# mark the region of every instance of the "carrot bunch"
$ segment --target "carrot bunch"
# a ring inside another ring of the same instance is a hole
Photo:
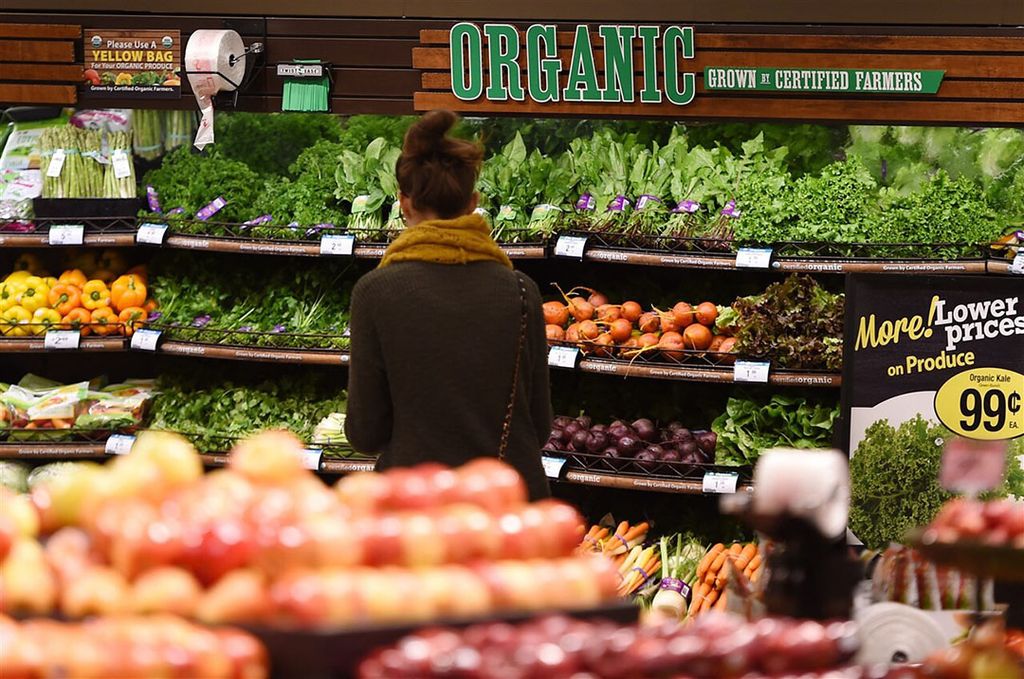
[[[662,564],[658,547],[654,545],[644,548],[640,543],[631,548],[619,566],[619,573],[622,578],[618,592],[620,596],[628,596],[634,594],[641,589],[646,582],[656,573],[660,570]]]
[[[711,609],[725,610],[727,603],[726,587],[731,573],[740,573],[744,579],[752,583],[757,582],[763,571],[763,556],[755,543],[734,543],[727,548],[723,543],[716,544],[710,548],[697,567],[696,580],[688,613],[690,617]]]
[[[613,534],[608,528],[595,524],[585,534],[577,551],[586,552],[602,553],[611,557],[619,557],[620,562],[633,547],[640,545],[645,541],[649,527],[648,522],[641,522],[635,525],[630,525],[628,521],[621,521]]]

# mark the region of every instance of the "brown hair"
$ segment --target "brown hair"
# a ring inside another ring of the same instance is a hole
[[[483,149],[473,142],[448,137],[448,133],[460,118],[450,110],[434,110],[423,115],[406,133],[402,152],[396,164],[396,175],[401,192],[410,198],[416,210],[435,212],[440,218],[449,219],[464,213],[472,197],[483,159]]]

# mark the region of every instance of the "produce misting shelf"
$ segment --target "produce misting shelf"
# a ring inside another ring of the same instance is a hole
[[[255,362],[342,366],[349,363],[349,354],[345,352],[327,350],[233,346],[228,346],[195,342],[165,341],[158,346],[157,353],[182,356]]]
[[[126,339],[120,336],[112,337],[84,337],[80,339],[77,349],[50,349],[45,346],[45,336],[40,335],[20,337],[0,337],[0,353],[25,353],[46,352],[50,353],[87,352],[118,352],[126,350]]]
[[[638,377],[669,380],[721,383],[736,383],[734,369],[730,367],[719,367],[666,362],[630,362],[626,360],[595,358],[588,357],[579,361],[576,369],[582,372],[630,377]],[[779,386],[837,388],[841,386],[841,375],[837,373],[810,371],[801,372],[780,370],[769,372],[768,384]]]
[[[40,441],[36,442],[24,441],[2,441],[0,445],[0,459],[68,459],[72,460],[101,459],[108,457],[104,442],[73,441]]]

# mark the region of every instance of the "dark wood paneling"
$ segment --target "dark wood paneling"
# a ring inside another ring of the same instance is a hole
[[[412,67],[412,48],[418,44],[416,40],[400,39],[310,38],[291,38],[277,37],[267,41],[267,60],[271,63],[283,62],[295,59],[320,59],[339,66],[386,67],[397,67],[408,68]]]
[[[1024,30],[1019,37],[999,36],[956,37],[952,36],[870,35],[807,35],[785,34],[771,35],[744,33],[708,33],[698,26],[695,31],[695,49],[795,51],[853,51],[860,52],[883,51],[932,52],[1005,53],[1024,53]],[[449,30],[426,29],[420,32],[420,42],[425,45],[449,45]],[[558,31],[558,46],[571,48],[574,38],[574,32]],[[525,38],[525,31],[520,31],[521,36]]]
[[[69,63],[74,61],[74,43],[70,42],[14,40],[0,40],[0,62],[65,62]]]
[[[947,80],[941,84],[939,92],[934,95],[928,94],[916,95],[929,99],[956,99],[1015,100],[1024,101],[1024,79],[1018,80]],[[449,92],[451,87],[451,77],[448,72],[423,72],[420,80],[422,89]],[[713,96],[714,92],[707,90],[703,83],[703,73],[697,73],[697,95],[709,93]],[[639,75],[636,79],[637,90],[643,85],[643,77]],[[864,98],[869,95],[851,93],[843,96]],[[754,97],[763,97],[763,93],[752,92],[745,96]],[[801,93],[790,93],[788,96],[806,96]],[[566,77],[564,73],[560,81],[564,87]],[[894,95],[874,95],[881,98],[889,98]],[[787,96],[785,93],[778,93],[782,96]],[[733,94],[743,96],[737,92]]]
[[[429,21],[410,19],[363,19],[272,17],[267,19],[267,36],[345,37],[378,38],[402,38],[417,39],[422,30],[440,30],[447,35],[447,28],[451,25],[451,21]]]
[[[81,26],[62,24],[36,24],[14,23],[0,23],[0,38],[11,38],[26,39],[31,38],[54,39],[76,39],[81,37]]]
[[[76,102],[76,90],[75,86],[49,85],[5,83],[0,83],[0,102],[11,104],[72,104]]]
[[[43,21],[55,24],[77,24],[88,28],[137,29],[178,29],[184,34],[200,29],[213,29],[229,27],[243,35],[263,35],[265,22],[263,17],[203,16],[163,16],[156,14],[123,13],[105,14],[67,13],[68,1],[53,14],[0,13],[0,21],[14,23]],[[3,9],[15,9],[4,2]],[[122,9],[125,3],[120,3],[121,7],[113,9]],[[139,8],[133,4],[133,9]]]
[[[972,78],[1020,78],[1024,72],[1024,56],[987,56],[956,54],[945,55],[929,54],[871,54],[844,52],[697,51],[695,58],[684,61],[681,67],[693,71],[702,70],[708,66],[737,67],[886,69],[937,69],[946,71],[946,77]],[[448,70],[450,63],[449,49],[445,47],[418,47],[413,50],[413,66],[423,70]],[[570,49],[558,49],[564,64],[568,64],[572,53]],[[594,46],[595,61],[599,64],[603,61],[603,50]],[[642,55],[637,51],[634,55],[634,62],[637,68],[642,68]],[[520,63],[526,63],[523,56]]]
[[[808,24],[818,23],[954,25],[1024,25],[1024,4],[1017,0],[834,0],[812,2],[808,0],[772,0],[766,3],[747,0],[632,0],[628,2],[595,2],[591,0],[515,0],[373,0],[291,0],[284,4],[277,0],[249,0],[240,6],[237,0],[134,0],[130,9],[140,12],[189,13],[229,15],[237,13],[275,15],[354,17],[482,18],[617,21],[754,22]],[[6,9],[67,11],[69,0],[4,0]],[[125,8],[125,0],[75,0],[74,7],[81,12],[119,11]]]
[[[676,119],[743,119],[804,121],[913,123],[1024,125],[1024,107],[1020,103],[927,101],[768,98],[764,97],[697,98],[689,105],[681,107],[666,103],[643,106],[623,104],[595,104],[583,106],[561,102],[550,104],[527,102],[515,103],[514,107],[485,101],[464,102],[447,93],[435,92],[417,92],[414,100],[417,111],[445,108],[476,114],[497,113],[514,113],[518,115],[549,115],[603,117],[664,117]]]
[[[411,69],[336,68],[332,70],[333,83],[332,96],[369,96],[410,98],[419,85],[419,71]],[[283,90],[284,79],[276,76],[276,69],[267,69],[266,78],[258,91],[262,93],[280,95]]]
[[[35,81],[68,82],[79,83],[83,78],[83,66],[76,64],[67,64],[5,63],[0,68],[0,76],[5,81]]]

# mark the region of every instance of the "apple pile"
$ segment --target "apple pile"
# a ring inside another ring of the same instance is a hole
[[[550,500],[529,504],[522,480],[510,467],[495,459],[478,459],[454,471],[438,465],[352,475],[330,487],[301,465],[302,443],[286,432],[267,432],[242,442],[232,451],[229,467],[203,475],[198,455],[188,442],[172,434],[145,431],[130,452],[105,466],[84,464],[74,473],[55,477],[33,489],[32,496],[0,496],[0,612],[47,614],[57,609],[68,618],[135,613],[173,613],[211,623],[246,622],[325,627],[387,621],[431,620],[439,616],[481,614],[508,609],[588,608],[614,597],[617,583],[614,567],[603,559],[574,556],[583,521],[571,506]],[[49,537],[44,546],[35,539],[40,524]]]
[[[611,458],[633,458],[642,469],[651,470],[659,463],[666,462],[689,464],[714,464],[717,435],[712,431],[691,431],[675,420],[661,427],[648,418],[637,419],[631,423],[618,419],[608,424],[594,424],[591,417],[583,415],[576,418],[561,416],[555,418],[549,438],[545,445],[546,449],[552,451],[586,453]]]
[[[360,679],[460,677],[501,677],[507,679],[598,677],[609,679],[658,677],[695,678],[789,676],[814,677],[848,661],[859,647],[855,624],[847,622],[826,623],[768,618],[751,623],[738,616],[712,612],[683,628],[675,624],[651,628],[619,625],[601,621],[583,621],[562,617],[543,617],[518,626],[496,623],[473,626],[461,631],[446,629],[424,630],[368,657],[359,668]],[[854,671],[826,675],[848,679],[866,679],[870,674]]]
[[[1024,679],[1024,667],[1021,663],[1021,657],[1014,651],[1001,618],[992,618],[972,629],[968,638],[950,647],[937,651],[926,659],[921,669],[921,675],[930,679],[985,679],[989,678],[1010,679]]]
[[[652,358],[659,356],[674,361],[684,360],[688,351],[698,355],[711,351],[718,363],[731,364],[736,357],[732,355],[736,339],[730,336],[716,333],[715,324],[719,314],[719,307],[708,300],[695,305],[682,301],[665,310],[653,307],[646,312],[639,302],[631,300],[612,305],[605,295],[590,288],[578,287],[562,294],[562,300],[545,301],[542,306],[547,338],[550,343],[568,343],[577,345],[585,353],[601,357],[633,358],[642,355]]]
[[[963,498],[955,498],[944,505],[927,529],[928,535],[938,542],[951,543],[963,541],[981,542],[988,545],[1011,547],[1024,550],[1024,501],[1008,499],[985,501]]]
[[[19,622],[0,614],[0,668],[5,679],[30,679],[38,677],[131,677],[137,679],[164,677],[202,677],[206,679],[261,679],[269,675],[266,651],[259,641],[245,632],[229,628],[207,629],[173,616],[101,618],[79,623],[70,623],[41,619]]]

